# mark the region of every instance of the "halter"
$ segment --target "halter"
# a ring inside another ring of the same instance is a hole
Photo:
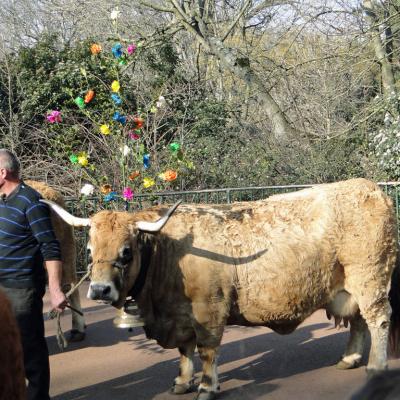
[[[149,248],[147,245],[141,255],[141,263],[137,277],[134,284],[127,294],[127,297],[136,298],[140,293],[143,289],[149,265],[148,259],[149,257]],[[108,263],[113,267],[119,269],[121,284],[125,283],[126,273],[129,263],[125,264],[121,264],[120,262],[113,260],[100,259],[92,262],[90,265],[92,267],[96,264],[103,264]]]

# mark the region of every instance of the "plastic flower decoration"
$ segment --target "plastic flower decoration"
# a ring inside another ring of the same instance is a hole
[[[111,12],[110,17],[113,21],[117,20],[120,14],[120,11],[118,9],[118,7],[114,9]]]
[[[102,50],[102,49],[101,45],[100,45],[96,43],[95,43],[91,45],[90,50],[93,55],[95,55],[99,54]]]
[[[80,193],[86,196],[89,196],[93,194],[94,190],[94,186],[90,184],[85,184],[81,189]]]
[[[144,119],[140,117],[134,117],[133,120],[135,124],[135,128],[138,129],[142,128],[143,127]]]
[[[123,53],[122,46],[119,42],[112,47],[112,52],[115,58],[119,58],[122,57]]]
[[[129,134],[129,137],[133,140],[137,140],[141,137],[140,136],[136,131],[129,131],[128,136]]]
[[[56,110],[52,110],[47,116],[48,123],[49,122],[53,124],[54,123],[58,123],[62,122],[61,116],[61,112]]]
[[[143,180],[143,184],[144,188],[148,188],[154,186],[155,184],[155,183],[154,179],[147,177],[146,176]]]
[[[150,155],[148,154],[144,154],[143,157],[143,166],[146,170],[147,169],[150,167]]]
[[[83,98],[79,96],[74,99],[76,100],[74,100],[77,105],[80,109],[83,109],[85,107],[85,103]]]
[[[122,101],[119,95],[114,93],[112,95],[111,93],[111,98],[116,105],[120,105],[122,102]]]
[[[129,200],[129,201],[133,199],[134,195],[134,193],[130,187],[125,187],[123,191],[123,196],[125,200]]]
[[[118,81],[116,80],[114,80],[111,85],[111,88],[113,92],[119,92],[120,88],[120,85]]]
[[[119,65],[125,65],[127,64],[127,60],[125,56],[126,55],[124,55],[120,57],[119,61]]]
[[[172,152],[176,152],[180,150],[180,146],[181,147],[179,143],[173,142],[174,143],[170,143],[169,147]]]
[[[126,122],[126,118],[127,120],[126,116],[121,115],[119,112],[115,112],[113,116],[113,120],[119,122],[124,125]]]
[[[136,50],[137,46],[133,43],[131,45],[130,43],[127,47],[127,51],[128,55],[132,55]]]
[[[156,103],[156,107],[158,108],[162,108],[166,105],[166,101],[164,97],[160,95],[157,102]]]
[[[78,162],[78,156],[75,154],[71,154],[69,158],[72,164],[77,164]]]
[[[112,186],[109,184],[105,184],[100,187],[100,189],[101,193],[106,195],[107,194],[111,193],[112,191]]]
[[[109,125],[105,124],[104,124],[100,126],[100,132],[104,135],[108,135],[110,134],[110,130]]]
[[[117,196],[117,193],[113,191],[110,192],[104,196],[104,201],[107,202],[115,200]]]
[[[162,179],[169,182],[172,181],[174,181],[177,177],[177,172],[173,170],[168,170],[166,171],[160,175],[161,179]]]
[[[140,172],[136,170],[136,171],[131,172],[129,176],[128,177],[129,180],[132,181],[136,179],[136,178],[140,176]]]
[[[78,162],[81,166],[86,167],[88,164],[89,163],[87,155],[85,152],[83,152],[78,155]]]
[[[95,95],[95,92],[93,90],[89,90],[86,94],[84,99],[84,103],[88,104],[89,103],[92,101]]]
[[[126,145],[125,145],[121,148],[120,149],[120,150],[122,153],[125,158],[131,151],[131,149]]]

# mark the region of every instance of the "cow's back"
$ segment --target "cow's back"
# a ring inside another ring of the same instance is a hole
[[[163,231],[178,244],[169,260],[176,259],[185,281],[185,294],[197,302],[200,296],[217,311],[227,312],[227,301],[234,299],[230,309],[232,323],[262,324],[266,321],[284,322],[293,321],[293,327],[317,309],[324,306],[341,290],[346,289],[348,282],[361,274],[353,268],[367,268],[364,272],[386,282],[390,276],[396,251],[394,214],[391,200],[372,182],[361,178],[342,182],[320,185],[293,193],[272,196],[266,200],[228,205],[182,205]],[[380,272],[376,263],[369,267],[368,258],[375,259],[383,256],[387,258],[386,267]]]

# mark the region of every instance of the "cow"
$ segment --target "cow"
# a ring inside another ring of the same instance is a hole
[[[0,400],[26,400],[26,389],[22,346],[17,322],[13,314],[10,302],[5,293],[0,290],[0,378]]]
[[[76,270],[76,245],[73,228],[57,215],[57,213],[52,212],[51,217],[54,231],[56,236],[60,243],[63,264],[62,273],[62,288],[65,293],[72,287],[77,284],[78,280]],[[71,311],[72,317],[72,328],[69,334],[68,342],[77,342],[85,339],[85,321],[83,315],[73,310],[74,309],[82,313],[79,291],[77,290],[71,294],[69,300],[72,307]],[[63,196],[57,191],[45,183],[31,180],[27,180],[24,182],[38,192],[43,198],[54,202],[65,208],[65,202]]]
[[[337,364],[337,368],[348,369],[360,366],[367,328],[371,335],[371,347],[367,368],[369,375],[387,368],[387,347],[391,317],[389,297],[399,299],[399,279],[392,281],[391,297],[388,293],[397,257],[396,217],[391,199],[373,182],[361,178],[316,186],[292,193],[275,195],[263,200],[220,205],[176,204],[168,210],[162,205],[133,213],[102,210],[87,218],[76,217],[53,203],[46,201],[69,225],[90,227],[88,247],[92,258],[92,272],[87,297],[122,308],[128,297],[136,301],[143,319],[146,336],[157,341],[163,348],[178,348],[180,353],[180,369],[171,389],[176,395],[189,391],[193,383],[193,358],[196,346],[202,363],[202,373],[196,400],[210,400],[218,394],[217,355],[225,325],[265,326],[281,334],[288,334],[317,309],[324,309],[336,319],[345,319],[350,322],[350,336],[344,355]],[[400,315],[400,308],[394,300],[394,315]]]

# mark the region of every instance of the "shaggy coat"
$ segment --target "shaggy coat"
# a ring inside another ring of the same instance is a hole
[[[196,346],[203,364],[203,372],[197,399],[210,400],[219,389],[216,360],[225,325],[267,326],[279,333],[288,334],[317,309],[323,308],[338,321],[344,319],[351,322],[350,337],[344,356],[337,366],[344,369],[359,366],[367,327],[371,334],[371,350],[368,365],[369,371],[386,369],[387,363],[386,351],[391,309],[388,299],[388,292],[397,254],[396,221],[392,201],[374,183],[364,179],[352,180],[322,185],[292,193],[272,196],[265,200],[224,205],[181,205],[157,234],[139,230],[143,221],[155,221],[167,211],[164,206],[134,213],[101,211],[90,218],[90,249],[94,261],[88,297],[110,302],[117,307],[122,307],[127,296],[135,297],[145,324],[144,329],[148,338],[154,339],[165,348],[178,348],[181,354],[180,373],[174,383],[173,392],[182,393],[190,390],[193,374],[193,354]]]

